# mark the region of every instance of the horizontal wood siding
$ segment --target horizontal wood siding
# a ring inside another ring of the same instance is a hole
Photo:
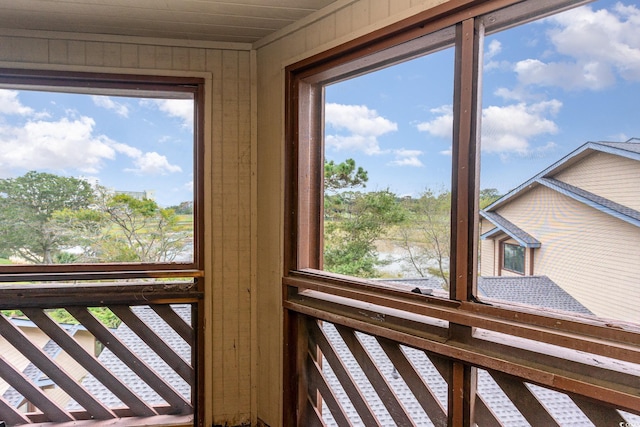
[[[636,210],[640,211],[640,161],[630,159],[606,153],[596,152],[554,177],[559,180]]]
[[[205,425],[218,424],[237,425],[255,420],[256,409],[251,407],[252,381],[256,372],[250,360],[254,336],[251,303],[254,293],[252,255],[255,245],[252,234],[252,139],[251,51],[245,50],[191,48],[149,44],[120,43],[95,41],[69,40],[54,38],[0,36],[0,66],[5,67],[184,76],[191,75],[206,78],[205,157],[205,246],[206,328],[205,332],[206,416]]]
[[[496,265],[497,251],[498,246],[492,238],[479,239],[480,263],[479,274],[482,276],[493,276],[497,275],[498,270]],[[490,222],[484,219],[480,219],[480,234],[483,234],[495,228]]]
[[[282,228],[284,195],[283,185],[284,177],[284,66],[357,37],[434,6],[443,2],[436,0],[360,0],[339,2],[343,7],[328,8],[331,12],[313,21],[260,46],[257,50],[258,132],[257,227],[258,238],[257,263],[258,311],[257,315],[258,331],[258,386],[257,401],[259,418],[269,425],[280,425],[282,417],[282,348],[283,336],[282,325],[281,280],[283,261],[283,232]]]
[[[640,322],[640,290],[638,286],[640,279],[640,228],[610,216],[545,187],[539,186],[497,212],[541,241],[541,248],[535,251],[534,275],[546,275],[598,316]]]

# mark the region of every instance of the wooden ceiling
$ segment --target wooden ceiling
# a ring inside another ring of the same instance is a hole
[[[332,3],[337,0],[109,0],[0,0],[0,28],[14,30],[36,30],[147,37],[187,40],[251,43],[287,26]]]

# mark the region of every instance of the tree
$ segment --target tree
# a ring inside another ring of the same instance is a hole
[[[120,194],[105,198],[99,208],[104,213],[106,220],[111,226],[94,247],[97,256],[104,261],[119,262],[172,262],[183,252],[191,239],[190,233],[179,225],[178,218],[173,209],[161,209],[154,200],[146,199],[140,200],[128,195]]]
[[[324,184],[325,192],[334,192],[343,189],[353,189],[359,187],[366,187],[366,183],[368,180],[368,173],[361,167],[356,167],[356,162],[350,158],[339,164],[335,164],[333,160],[329,162],[325,161],[324,168]]]
[[[401,223],[404,219],[404,211],[398,203],[396,195],[388,190],[373,192],[346,192],[341,194],[343,209],[337,218],[330,222],[325,223],[324,269],[329,271],[361,277],[373,277],[378,274],[375,267],[384,263],[378,257],[375,243],[387,233],[389,227]]]
[[[324,270],[361,277],[374,277],[377,273],[375,267],[383,263],[378,258],[375,244],[387,231],[389,227],[402,221],[403,213],[398,204],[396,196],[388,190],[364,193],[350,190],[359,187],[365,187],[368,179],[367,172],[361,167],[357,167],[353,158],[338,164],[331,161],[325,163],[324,185],[325,189],[324,204],[325,223],[324,234]]]
[[[451,233],[450,229],[451,195],[450,191],[443,191],[436,193],[430,189],[426,189],[418,199],[412,200],[407,209],[410,213],[407,219],[399,229],[400,245],[406,252],[406,259],[420,277],[433,276],[440,278],[445,289],[449,288],[449,273],[448,269],[450,253],[450,245]]]
[[[193,214],[193,202],[191,201],[185,201],[183,202],[182,202],[178,205],[171,206],[167,209],[173,209],[177,215],[189,215]]]
[[[483,209],[491,204],[500,198],[501,196],[496,188],[487,188],[480,190],[479,196],[479,205],[480,209]]]
[[[426,189],[418,199],[412,199],[405,202],[406,208],[409,213],[408,218],[399,229],[399,241],[406,254],[405,258],[417,274],[422,277],[433,276],[440,279],[444,288],[449,289],[449,269],[451,230],[450,224],[451,218],[451,192],[447,190],[437,192],[431,189]],[[480,208],[484,208],[501,197],[496,188],[489,188],[480,190]]]
[[[74,242],[74,252],[60,252],[54,257],[55,262],[61,264],[65,263],[88,262],[101,262],[95,251],[96,242],[100,241],[105,234],[108,224],[106,215],[93,204],[90,208],[74,210],[69,209],[65,209],[55,212],[52,217],[52,223],[57,229],[57,233],[62,236],[68,236],[68,240]]]
[[[55,255],[63,248],[74,244],[72,236],[67,233],[63,233],[52,219],[55,213],[64,209],[75,210],[87,208],[93,200],[93,191],[90,184],[84,180],[45,173],[31,171],[20,177],[0,180],[0,252],[18,256],[30,262],[38,264],[49,264],[54,262]]]

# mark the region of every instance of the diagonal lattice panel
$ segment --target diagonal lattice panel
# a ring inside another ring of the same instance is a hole
[[[446,425],[446,384],[424,352],[400,345],[392,341],[356,332],[352,329],[323,322],[319,325],[317,321],[310,320],[308,324],[310,345],[310,355],[314,354],[313,348],[316,344],[322,355],[322,373],[328,386],[332,389],[338,404],[343,408],[349,421],[341,421],[333,415],[333,411],[322,390],[318,390],[323,398],[322,415],[324,422],[328,425],[356,425],[360,426],[381,425],[431,425],[442,426]]]
[[[79,384],[60,366],[55,362],[41,349],[30,341],[27,336],[8,320],[4,316],[0,316],[0,334],[6,339],[18,350],[24,355],[28,357],[31,362],[56,384],[97,418],[104,419],[117,417],[114,413],[98,401],[83,387]],[[48,406],[45,401],[38,399],[42,406]]]
[[[333,345],[327,338],[316,321],[310,320],[308,323],[311,337],[319,347],[322,353],[342,387],[346,395],[350,402],[354,407],[362,421],[369,426],[379,426],[380,424],[373,412],[367,401],[362,394],[349,370],[344,364]]]
[[[0,316],[0,339],[3,343],[3,353],[0,357],[0,418],[9,426],[33,423],[66,422],[93,419],[98,420],[139,417],[151,422],[152,417],[193,414],[192,396],[196,377],[192,362],[195,332],[191,324],[193,304],[151,305],[145,306],[109,305],[115,324],[106,325],[89,310],[109,310],[105,307],[90,308],[76,305],[56,310],[57,321],[47,312],[54,310],[41,304],[39,308],[21,308],[22,317],[14,318]]]
[[[147,416],[158,415],[155,411],[116,377],[101,363],[94,357],[56,323],[47,316],[42,310],[34,309],[24,309],[23,312],[31,320],[43,331],[48,335],[65,351],[87,370],[88,373],[99,379],[99,381],[115,395],[119,397],[137,416]]]

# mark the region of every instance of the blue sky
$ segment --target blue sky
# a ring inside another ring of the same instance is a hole
[[[168,206],[193,199],[193,101],[181,99],[157,99],[117,97],[0,89],[0,178],[17,177],[31,170],[84,178],[115,190],[124,191],[154,190],[159,205]]]
[[[484,47],[482,123],[481,188],[495,188],[504,193],[520,184],[587,141],[625,141],[640,134],[640,9],[633,2],[597,1],[586,6],[487,36]],[[453,47],[439,52],[327,87],[326,94],[325,157],[330,160],[341,161],[350,157],[369,172],[368,190],[388,188],[400,195],[419,195],[426,187],[436,190],[450,189],[453,76]]]
[[[504,194],[587,141],[621,141],[640,136],[640,8],[628,0],[619,2],[606,0],[485,37],[484,53],[481,188],[496,188]],[[90,179],[113,189],[131,191],[154,190],[159,204],[167,206],[193,199],[192,131],[193,103],[189,101],[79,95],[0,89],[0,178],[15,177],[34,170]],[[427,188],[437,191],[451,187],[451,109],[453,90],[453,48],[448,49],[327,87],[326,92],[326,158],[337,161],[352,157],[369,172],[368,190],[388,188],[400,195],[418,195]]]

